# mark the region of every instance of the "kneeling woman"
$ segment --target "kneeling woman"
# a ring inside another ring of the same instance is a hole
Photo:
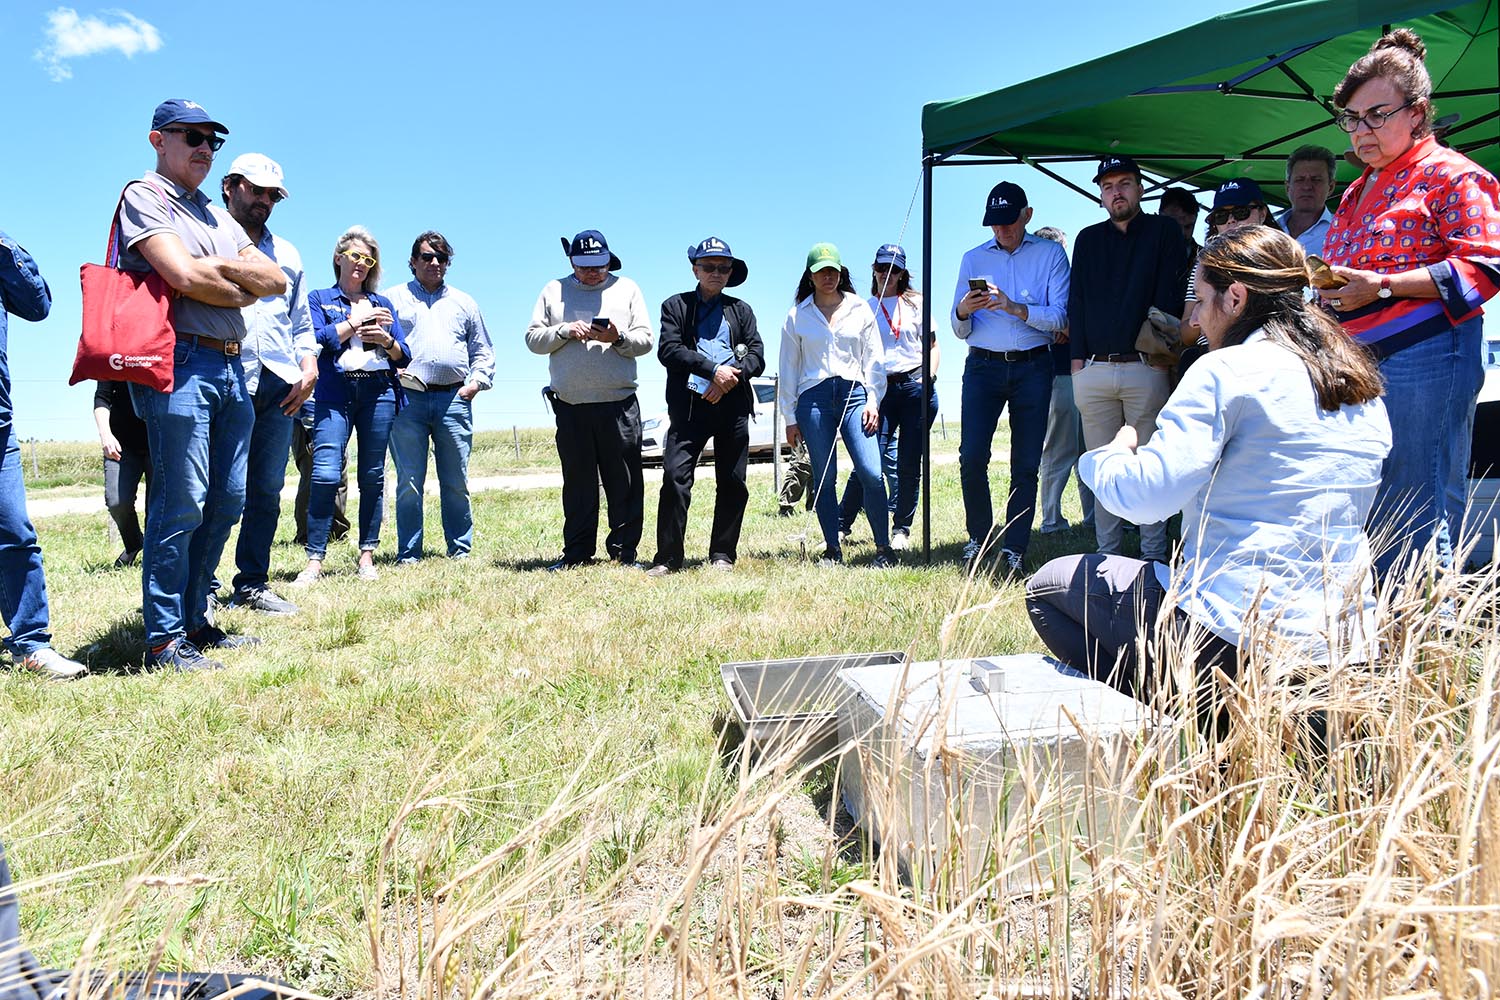
[[[1251,226],[1212,238],[1202,252],[1195,278],[1199,298],[1193,318],[1207,336],[1211,352],[1189,370],[1163,409],[1149,444],[1139,448],[1128,426],[1110,444],[1081,456],[1078,472],[1108,509],[1139,524],[1159,521],[1183,509],[1183,543],[1176,566],[1105,555],[1070,556],[1047,563],[1027,584],[1027,608],[1040,638],[1059,659],[1144,700],[1156,694],[1152,665],[1137,662],[1137,640],[1196,632],[1198,684],[1202,689],[1216,668],[1235,677],[1239,650],[1254,640],[1275,636],[1316,662],[1367,656],[1372,631],[1374,602],[1370,548],[1364,529],[1391,440],[1378,369],[1325,312],[1303,300],[1308,277],[1304,253],[1294,239],[1266,227]]]
[[[308,304],[321,352],[314,399],[313,472],[308,509],[307,565],[293,585],[307,586],[320,578],[334,515],[335,499],[351,430],[358,431],[356,471],[359,494],[359,553],[356,566],[359,579],[377,579],[372,555],[378,544],[383,513],[385,458],[390,429],[402,397],[394,369],[409,364],[405,334],[389,300],[375,293],[380,274],[378,243],[368,231],[356,225],[340,237],[334,251],[335,286],[311,292]]]

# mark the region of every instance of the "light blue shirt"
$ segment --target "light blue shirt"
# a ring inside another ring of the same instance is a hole
[[[428,292],[416,279],[405,284],[387,289],[383,294],[392,302],[402,326],[406,329],[411,360],[406,370],[427,385],[438,386],[472,382],[487,389],[493,384],[495,365],[492,344],[477,303],[471,296],[444,283],[434,292]]]
[[[302,359],[316,356],[319,350],[308,307],[308,289],[299,252],[291,243],[266,229],[256,247],[280,266],[286,276],[287,288],[283,294],[268,296],[242,309],[246,327],[241,357],[247,388],[252,393],[257,389],[262,368],[268,369],[291,386],[300,381]]]
[[[1326,236],[1334,220],[1332,212],[1325,207],[1321,216],[1311,227],[1295,238],[1307,254],[1322,256]],[[1290,208],[1276,217],[1283,229],[1289,231]]]
[[[1248,627],[1252,637],[1265,627],[1322,663],[1328,659],[1330,641],[1362,658],[1370,654],[1374,607],[1370,547],[1364,528],[1392,439],[1385,407],[1379,399],[1329,412],[1320,407],[1304,363],[1257,331],[1241,345],[1212,351],[1193,364],[1159,415],[1154,433],[1135,453],[1109,444],[1080,457],[1078,472],[1107,510],[1142,524],[1159,522],[1182,510],[1183,540],[1175,566],[1157,565],[1157,574],[1168,594],[1193,620],[1227,642],[1239,644],[1253,608],[1257,617]]]
[[[955,334],[972,346],[994,351],[1015,351],[1050,345],[1055,339],[1053,335],[1067,326],[1070,270],[1065,250],[1055,242],[1027,233],[1014,253],[1004,250],[992,239],[968,251],[962,259],[950,318]],[[1024,322],[1001,310],[981,309],[965,320],[958,319],[957,304],[969,291],[969,278],[983,277],[1017,303],[1027,305],[1028,319]]]

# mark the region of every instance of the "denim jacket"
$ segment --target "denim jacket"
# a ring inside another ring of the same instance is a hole
[[[28,321],[40,321],[49,314],[51,305],[50,290],[32,257],[1,230],[0,232],[0,297],[3,301],[3,307],[0,311],[0,378],[3,382],[3,397],[0,401],[6,414],[10,412],[7,317],[10,312]]]
[[[330,288],[314,290],[309,296],[308,305],[316,338],[321,349],[318,356],[319,377],[314,392],[314,398],[335,405],[347,402],[350,398],[344,377],[336,362],[345,347],[339,340],[335,327],[348,316],[350,301],[336,285]],[[366,297],[372,305],[389,309],[392,315],[391,333],[402,349],[401,357],[393,363],[396,368],[404,367],[411,361],[405,331],[390,300],[377,293],[369,292]],[[395,388],[398,409],[404,405],[405,397],[392,368],[389,379]]]

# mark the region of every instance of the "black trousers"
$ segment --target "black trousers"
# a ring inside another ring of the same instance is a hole
[[[709,559],[722,558],[735,562],[749,492],[746,483],[749,446],[749,415],[730,411],[723,405],[694,399],[690,419],[671,418],[663,443],[663,478],[659,498],[657,526],[657,551],[652,563],[680,568],[684,555],[684,539],[697,462],[710,438],[714,443],[716,495],[709,551]]]
[[[599,515],[599,488],[603,486],[609,527],[605,547],[610,558],[623,563],[635,562],[643,528],[644,504],[639,407],[634,393],[624,400],[573,405],[552,397],[557,427],[556,440],[563,476],[564,545],[562,559],[569,564],[590,561],[596,552]]]
[[[1211,681],[1215,668],[1234,678],[1237,674],[1237,647],[1190,624],[1188,617],[1178,609],[1163,623],[1159,619],[1164,593],[1150,562],[1114,555],[1088,554],[1062,557],[1046,563],[1027,583],[1027,610],[1037,634],[1057,659],[1142,701],[1150,702],[1160,689],[1160,679],[1150,654],[1160,630],[1169,629],[1173,637],[1190,638],[1196,650],[1193,659],[1199,690]],[[1146,662],[1140,660],[1138,639],[1145,638]]]

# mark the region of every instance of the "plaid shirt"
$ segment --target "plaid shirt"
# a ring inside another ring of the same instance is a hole
[[[1381,358],[1438,334],[1482,312],[1481,305],[1500,289],[1500,182],[1477,164],[1429,136],[1420,140],[1379,175],[1381,184],[1362,214],[1355,214],[1376,172],[1370,168],[1345,191],[1325,242],[1325,259],[1332,264],[1386,275],[1427,267],[1439,292],[1437,299],[1384,298],[1340,317],[1346,331]]]

